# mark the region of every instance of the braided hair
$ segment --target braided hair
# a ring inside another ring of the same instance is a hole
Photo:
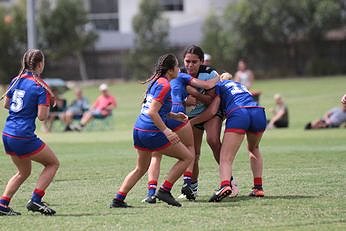
[[[170,53],[169,53],[159,57],[157,64],[156,62],[154,73],[146,80],[142,82],[142,84],[146,84],[146,83],[150,82],[150,86],[147,90],[143,101],[145,103],[147,94],[150,90],[153,85],[156,81],[156,80],[162,76],[165,76],[169,70],[174,69],[174,68],[177,64],[177,59],[175,55]]]
[[[24,72],[28,71],[33,73],[33,78],[34,78],[36,83],[37,83],[45,89],[50,95],[54,101],[53,104],[54,107],[56,103],[55,100],[55,96],[51,89],[49,87],[40,77],[39,73],[36,72],[36,69],[39,63],[44,62],[44,56],[43,52],[37,49],[28,49],[24,54],[21,63],[21,68],[18,75],[13,79],[12,84],[4,94],[2,95],[0,100],[2,100],[7,94],[19,81],[22,77]]]

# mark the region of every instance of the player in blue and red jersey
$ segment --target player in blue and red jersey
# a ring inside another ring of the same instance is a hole
[[[18,76],[14,78],[5,94],[5,107],[9,112],[2,135],[3,142],[6,153],[10,155],[13,162],[16,166],[18,171],[8,182],[4,192],[0,200],[0,215],[20,215],[20,213],[13,211],[9,206],[10,201],[21,185],[30,175],[32,161],[40,163],[45,167],[39,177],[31,199],[26,206],[29,211],[39,212],[45,215],[54,215],[55,211],[47,206],[41,201],[46,189],[52,181],[56,173],[59,166],[59,162],[54,153],[35,133],[35,121],[36,117],[43,122],[48,116],[50,103],[54,96],[52,92],[40,76],[44,68],[44,54],[39,50],[30,49],[24,55],[22,61],[22,68]]]
[[[199,159],[201,151],[201,147],[204,130],[206,131],[206,140],[213,153],[215,161],[219,164],[219,157],[221,145],[220,136],[223,118],[221,111],[207,121],[193,126],[193,133],[195,149],[195,155],[192,179],[192,187],[195,195],[197,195],[198,189],[199,163]],[[204,53],[202,49],[195,45],[191,45],[185,50],[183,58],[184,58],[184,69],[182,70],[189,74],[193,77],[204,81],[218,77],[218,73],[211,67],[203,65],[204,59]],[[186,102],[187,106],[191,103],[190,99],[198,99],[196,104],[196,100],[192,101],[193,109],[187,113],[190,119],[191,119],[203,112],[211,102],[213,100],[213,96],[209,95],[206,89],[196,89],[188,86],[188,91],[191,96],[189,96]],[[232,175],[231,182],[233,189],[232,193],[229,197],[236,197],[239,191]],[[183,194],[178,198],[185,198]]]
[[[254,179],[254,186],[250,196],[263,197],[264,193],[262,186],[262,181],[263,163],[262,156],[259,149],[259,144],[266,127],[266,116],[263,107],[259,106],[245,86],[231,80],[224,80],[217,83],[215,87],[216,96],[213,101],[203,113],[191,120],[190,119],[191,124],[197,124],[206,120],[216,114],[220,105],[227,119],[225,130],[220,153],[220,158],[219,171],[221,183],[220,184],[220,189],[215,192],[209,201],[212,202],[217,202],[232,193],[232,189],[230,185],[230,179],[232,172],[232,164],[236,154],[246,134],[250,159],[251,167]]]
[[[156,194],[157,198],[173,206],[181,206],[181,204],[174,199],[170,192],[173,185],[176,181],[183,173],[193,159],[193,155],[180,140],[177,134],[167,127],[165,123],[169,117],[183,121],[187,120],[187,116],[182,113],[171,113],[172,103],[170,81],[177,77],[179,71],[177,58],[172,54],[167,54],[160,57],[154,74],[145,82],[150,82],[147,89],[143,103],[141,112],[136,121],[133,132],[134,145],[138,154],[136,168],[128,174],[120,187],[118,192],[112,202],[111,207],[129,207],[124,201],[127,194],[138,181],[148,170],[153,152],[158,152],[178,159],[169,172],[164,182]]]
[[[170,83],[171,87],[172,107],[171,112],[176,113],[185,113],[185,100],[188,95],[186,88],[187,84],[192,86],[209,89],[214,87],[216,82],[218,81],[218,77],[208,81],[201,80],[194,78],[188,74],[180,72],[177,78],[173,79]],[[181,121],[173,119],[168,119],[166,122],[167,127],[169,127],[172,131],[176,132],[183,144],[195,155],[195,153],[192,128],[188,120],[184,121]],[[158,152],[154,152],[152,158],[151,163],[148,172],[148,192],[147,197],[142,201],[145,202],[152,203],[156,203],[155,192],[156,194],[157,183],[160,171],[160,166],[162,155]],[[181,190],[188,200],[195,200],[195,196],[191,186],[191,180],[194,163],[192,160],[190,164],[184,173],[184,184]]]

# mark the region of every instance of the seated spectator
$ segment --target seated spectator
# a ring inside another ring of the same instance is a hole
[[[88,99],[84,97],[81,89],[80,88],[76,88],[74,92],[76,97],[68,107],[65,112],[61,114],[60,118],[63,122],[65,124],[65,128],[64,131],[72,131],[71,124],[73,120],[74,119],[78,119],[82,118],[84,112],[86,112],[89,108],[89,103]]]
[[[254,81],[255,78],[253,72],[249,69],[246,61],[244,60],[246,59],[240,59],[238,63],[237,72],[236,72],[234,77],[234,81],[238,82],[247,87],[247,88],[251,93],[256,101],[259,102],[259,98],[261,94],[261,92],[253,89],[252,88]]]
[[[346,104],[342,103],[342,106],[333,108],[326,112],[323,118],[310,122],[306,124],[305,129],[313,129],[332,128],[339,128],[342,123],[346,122]]]
[[[43,121],[42,126],[43,131],[46,132],[51,132],[53,124],[54,121],[59,119],[61,114],[66,110],[67,103],[66,99],[62,98],[59,94],[57,90],[53,88],[52,90],[54,94],[56,97],[55,102],[56,100],[56,105],[50,107],[50,112],[48,117],[47,120]]]
[[[89,110],[84,113],[80,121],[79,125],[73,127],[73,130],[80,131],[94,118],[106,118],[106,117],[111,115],[112,114],[112,110],[117,106],[116,99],[109,93],[107,84],[101,84],[99,87],[101,94],[96,100]]]
[[[275,102],[275,106],[272,110],[273,115],[271,119],[269,120],[267,125],[267,129],[278,128],[287,128],[289,124],[288,115],[288,108],[280,94],[275,94],[274,97]]]

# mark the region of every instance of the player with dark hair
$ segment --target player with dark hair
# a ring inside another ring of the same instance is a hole
[[[217,163],[219,163],[219,158],[221,145],[220,136],[223,118],[222,112],[221,111],[207,121],[193,126],[193,133],[195,149],[195,157],[192,178],[192,182],[191,186],[196,197],[198,190],[199,161],[201,150],[201,146],[204,130],[206,131],[206,136],[207,142],[211,149]],[[203,65],[204,57],[204,53],[202,49],[196,45],[192,45],[186,49],[183,56],[184,60],[184,69],[181,70],[187,73],[193,77],[202,80],[209,80],[218,77],[218,74],[215,70],[208,66]],[[211,103],[214,96],[206,93],[206,89],[198,88],[188,87],[188,91],[190,95],[186,103],[188,106],[191,102],[191,98],[194,105],[192,110],[187,113],[190,119],[196,117],[206,109],[207,105]],[[232,176],[231,182],[234,189],[231,197],[237,196],[239,190]],[[184,198],[184,195],[180,196]]]
[[[178,159],[169,172],[164,182],[156,194],[157,198],[171,205],[180,207],[181,203],[177,202],[170,192],[173,185],[183,173],[193,159],[193,155],[185,145],[180,140],[177,134],[166,126],[165,121],[170,117],[183,121],[187,121],[187,116],[182,113],[175,113],[171,112],[172,105],[170,81],[177,77],[179,71],[177,58],[172,54],[167,54],[160,57],[154,73],[145,83],[149,82],[143,103],[141,112],[136,121],[133,132],[134,145],[137,150],[138,155],[137,160],[137,164],[134,170],[127,175],[115,196],[111,204],[110,208],[119,207],[129,207],[124,201],[127,194],[139,180],[148,170],[153,152],[158,152]]]
[[[54,101],[54,95],[50,89],[40,76],[44,68],[44,55],[40,50],[30,49],[24,54],[22,61],[22,67],[18,76],[13,79],[8,89],[2,98],[5,97],[4,107],[9,110],[9,112],[2,135],[3,142],[6,153],[9,154],[18,171],[8,182],[4,192],[0,200],[0,215],[20,215],[20,213],[10,209],[9,204],[11,199],[25,180],[30,176],[32,161],[42,164],[44,167],[39,177],[31,198],[26,206],[29,211],[38,212],[45,215],[54,215],[55,211],[47,206],[42,200],[46,189],[52,181],[59,167],[59,162],[53,151],[39,138],[35,135],[35,121],[36,117],[43,122],[48,117],[50,104]]]
[[[179,73],[177,78],[170,81],[171,86],[172,108],[172,113],[186,113],[185,106],[185,100],[188,95],[186,88],[187,85],[209,89],[215,86],[215,84],[218,80],[218,78],[210,79],[212,80],[206,81],[200,80],[192,77],[188,74],[184,73]],[[176,132],[182,142],[191,152],[191,153],[195,154],[194,144],[192,139],[193,135],[192,128],[188,120],[184,121],[180,121],[173,119],[168,119],[166,124],[172,131]],[[148,192],[147,196],[142,202],[156,203],[155,195],[160,169],[160,164],[162,156],[159,152],[154,152],[152,158],[151,163],[148,172]],[[192,160],[189,166],[184,173],[184,184],[181,190],[188,200],[195,200],[195,196],[191,186],[191,180],[194,163]]]
[[[259,149],[259,144],[266,127],[266,116],[263,107],[259,106],[245,86],[231,80],[224,80],[217,83],[215,89],[216,96],[213,101],[205,111],[198,116],[190,120],[191,124],[198,124],[208,119],[216,114],[220,107],[226,116],[227,120],[220,153],[220,157],[219,172],[221,181],[219,190],[217,190],[209,200],[211,202],[216,202],[220,201],[227,196],[231,194],[232,190],[230,179],[232,172],[232,164],[238,150],[246,134],[251,167],[254,181],[254,186],[249,196],[264,197],[264,192],[262,186],[262,181],[263,163],[262,156]]]

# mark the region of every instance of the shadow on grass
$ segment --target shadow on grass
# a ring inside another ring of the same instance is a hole
[[[274,196],[274,195],[272,196],[268,195],[270,196],[266,196],[262,199],[281,199],[292,200],[303,199],[307,199],[311,198],[310,199],[318,197],[318,196],[301,195],[286,195]]]
[[[218,203],[223,203],[244,201],[251,200],[275,200],[279,199],[290,200],[309,199],[315,198],[318,196],[300,195],[281,195],[277,196],[273,195],[266,196],[261,198],[262,197],[256,198],[257,197],[252,197],[245,195],[241,195],[243,196],[238,196],[234,198],[226,198],[224,199],[220,202],[215,202]],[[201,197],[196,201],[193,203],[216,203],[214,202],[208,202],[209,198],[207,197]]]
[[[133,215],[138,214],[138,211],[131,209],[133,208],[128,208],[126,209],[123,208],[119,209],[110,209],[109,212],[105,212],[101,213],[100,212],[90,213],[70,213],[72,214],[66,213],[60,213],[53,216],[62,217],[77,217],[100,216],[107,216],[114,215],[118,213],[124,215]]]

